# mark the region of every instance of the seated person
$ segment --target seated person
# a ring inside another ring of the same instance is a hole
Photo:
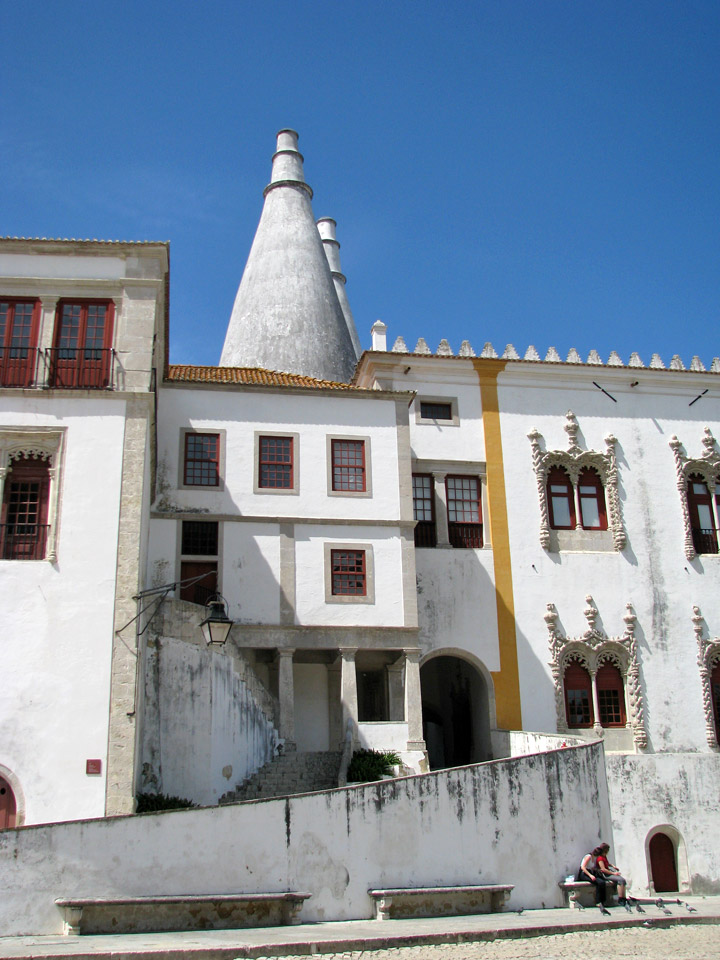
[[[618,896],[618,904],[625,905],[627,901],[626,894],[626,886],[627,882],[623,876],[621,876],[617,867],[609,862],[607,856],[610,848],[608,843],[603,843],[597,848],[600,852],[596,855],[596,869],[603,877],[607,883],[612,883],[617,886]]]

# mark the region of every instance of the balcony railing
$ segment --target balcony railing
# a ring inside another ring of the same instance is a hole
[[[451,545],[458,548],[479,548],[483,546],[483,529],[482,524],[464,523],[449,523],[449,537]]]
[[[417,521],[414,532],[415,547],[434,548],[437,544],[437,539],[436,526],[434,521]]]
[[[117,360],[115,350],[110,348],[62,347],[60,348],[49,348],[45,350],[46,383],[48,387],[62,389],[114,389],[117,370]]]
[[[694,548],[697,554],[718,554],[718,542],[717,531],[713,529],[692,528],[692,532]]]
[[[7,560],[40,560],[45,559],[49,525],[26,523],[0,524],[0,559]]]
[[[35,383],[37,371],[39,352],[36,348],[24,347],[6,347],[0,346],[0,387],[11,388],[21,388],[30,387]]]

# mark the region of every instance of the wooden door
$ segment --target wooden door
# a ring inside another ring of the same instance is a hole
[[[658,833],[651,838],[649,846],[651,871],[655,892],[677,892],[678,890],[675,850],[672,840],[665,833]]]
[[[9,784],[4,778],[0,777],[0,829],[13,828],[16,823],[16,802],[14,794]]]

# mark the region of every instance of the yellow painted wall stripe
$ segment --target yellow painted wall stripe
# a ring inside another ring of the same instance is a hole
[[[492,673],[495,689],[497,726],[503,729],[522,729],[521,705],[509,531],[497,382],[498,375],[507,366],[505,361],[479,358],[472,360],[480,385],[487,468],[487,497],[491,540],[493,552],[500,664],[500,670]]]

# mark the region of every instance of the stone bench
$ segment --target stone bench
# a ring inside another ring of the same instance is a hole
[[[562,881],[558,884],[563,894],[564,906],[577,909],[578,904],[582,907],[590,907],[595,905],[595,885],[588,881]],[[616,890],[615,884],[607,883],[605,892],[606,904],[612,905]]]
[[[449,886],[370,889],[368,892],[373,901],[375,920],[386,920],[392,918],[452,916],[497,912],[502,910],[513,889],[513,885],[459,885]]]
[[[120,933],[171,932],[213,929],[230,929],[295,924],[301,923],[300,914],[304,901],[312,895],[306,892],[287,891],[272,893],[119,897],[99,898],[61,898],[54,900],[63,917],[63,934],[68,935]]]

